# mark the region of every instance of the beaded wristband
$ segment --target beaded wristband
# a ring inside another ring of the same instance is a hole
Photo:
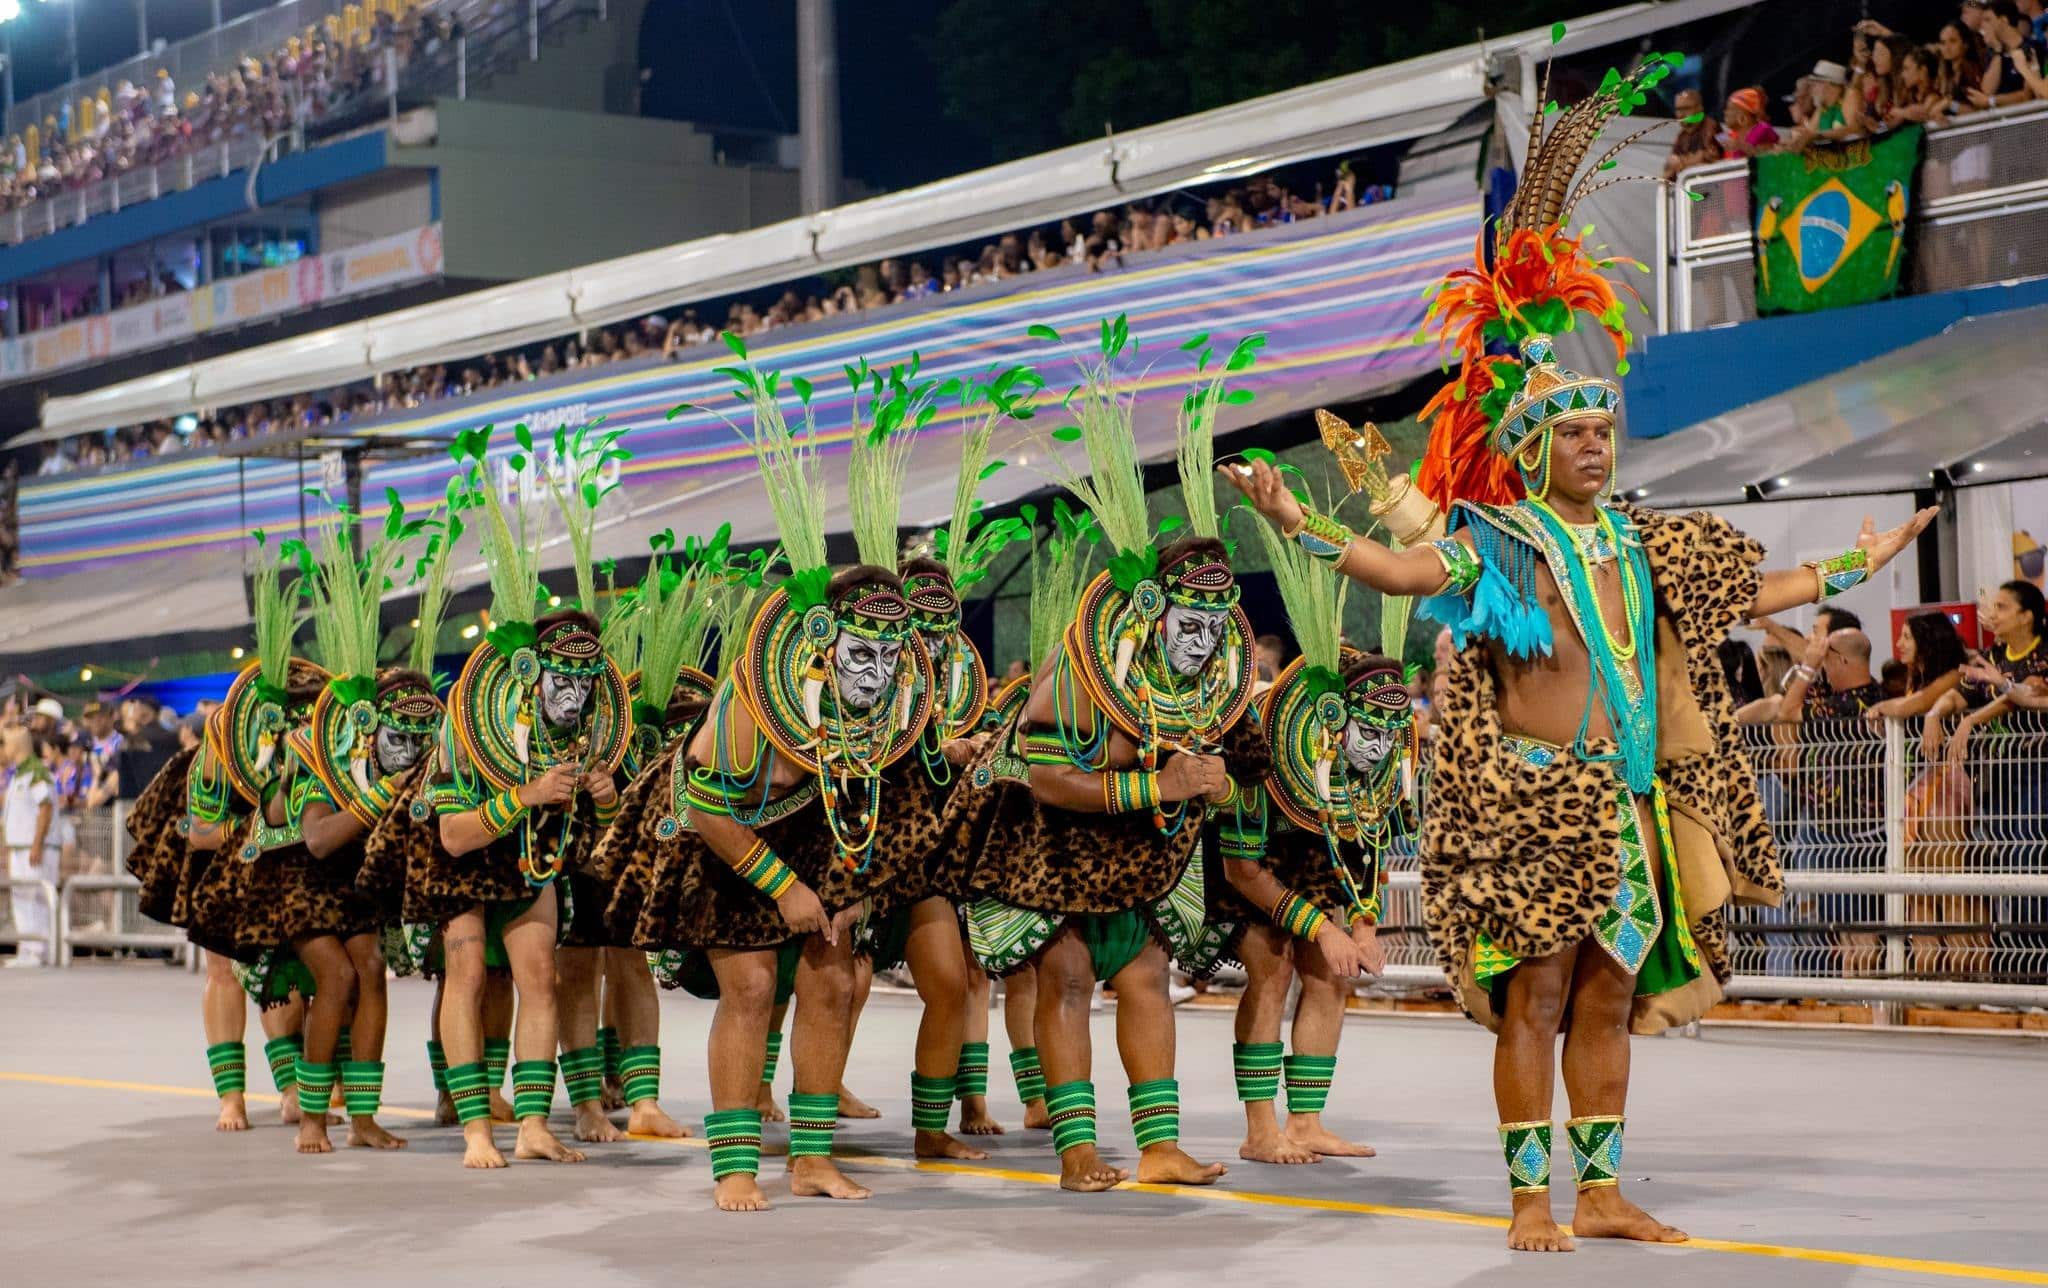
[[[1102,775],[1105,813],[1151,812],[1155,810],[1159,802],[1157,774],[1151,771],[1134,770],[1109,772]]]
[[[493,836],[503,835],[522,819],[527,812],[527,808],[520,798],[515,787],[500,792],[486,799],[478,811],[484,825]]]
[[[1814,571],[1817,587],[1814,602],[1821,603],[1854,588],[1869,577],[1869,560],[1867,550],[1856,548],[1826,560],[1810,561],[1802,565]]]
[[[1435,593],[1441,594],[1447,592],[1462,595],[1469,593],[1480,579],[1482,568],[1475,552],[1463,543],[1450,537],[1431,542],[1431,547],[1444,568],[1445,579]]]
[[[1212,803],[1212,808],[1219,810],[1230,809],[1236,806],[1242,797],[1242,792],[1234,777],[1226,775],[1226,793],[1222,799]]]
[[[1376,898],[1369,902],[1354,904],[1347,913],[1347,927],[1354,927],[1362,922],[1369,926],[1376,926],[1378,922],[1378,909],[1371,904],[1378,902]]]
[[[1354,537],[1350,529],[1338,521],[1314,511],[1304,508],[1302,521],[1289,536],[1311,557],[1334,567],[1341,562]]]
[[[609,804],[594,804],[595,819],[598,826],[607,827],[614,821],[620,811],[622,801],[616,795]]]
[[[766,842],[757,840],[734,870],[741,878],[754,886],[772,900],[777,900],[796,884],[797,878],[793,870],[773,852]]]
[[[1289,891],[1278,901],[1272,911],[1271,917],[1275,924],[1288,933],[1304,940],[1313,941],[1327,922],[1327,916],[1311,902]]]

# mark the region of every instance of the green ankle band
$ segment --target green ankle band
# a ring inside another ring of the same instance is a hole
[[[1020,1101],[1027,1105],[1034,1100],[1044,1100],[1047,1096],[1046,1084],[1038,1049],[1033,1047],[1012,1050],[1009,1058]]]
[[[573,1107],[601,1099],[603,1091],[604,1057],[600,1046],[594,1046],[563,1052],[560,1057],[561,1080],[569,1102]]]
[[[296,1061],[295,1077],[298,1102],[302,1115],[325,1114],[328,1108],[338,1071],[334,1063],[314,1063],[301,1056]]]
[[[1291,1055],[1284,1062],[1288,1109],[1291,1114],[1321,1113],[1326,1105],[1332,1083],[1336,1061],[1336,1056]]]
[[[211,1045],[205,1051],[217,1096],[243,1093],[246,1089],[246,1053],[242,1042],[234,1041]]]
[[[511,1054],[511,1043],[509,1038],[487,1038],[484,1043],[484,1062],[487,1070],[488,1086],[493,1090],[502,1088]]]
[[[1570,1119],[1566,1124],[1577,1190],[1618,1186],[1622,1155],[1624,1115],[1599,1115]]]
[[[1550,1188],[1552,1135],[1552,1124],[1546,1120],[1499,1125],[1499,1133],[1509,1174],[1511,1193],[1516,1194],[1544,1192]]]
[[[345,1064],[353,1061],[353,1051],[350,1027],[344,1026],[338,1031],[334,1054],[334,1062],[338,1065]]]
[[[294,1035],[286,1035],[268,1040],[265,1044],[264,1051],[276,1089],[281,1095],[295,1087],[295,1069],[301,1045],[299,1038]]]
[[[1238,1099],[1246,1103],[1270,1102],[1276,1099],[1282,1071],[1283,1044],[1279,1042],[1234,1043],[1232,1049],[1234,1074]]]
[[[771,1031],[766,1040],[765,1056],[761,1081],[764,1085],[772,1083],[776,1073],[785,1034],[779,1031]]]
[[[658,1099],[660,1086],[661,1051],[658,1045],[624,1048],[620,1053],[618,1067],[625,1102],[629,1106]]]
[[[521,1120],[534,1117],[545,1118],[550,1113],[556,1085],[556,1067],[552,1060],[524,1061],[514,1062],[512,1069],[514,1119]]]
[[[837,1122],[839,1101],[838,1094],[808,1094],[792,1092],[788,1102],[789,1135],[788,1154],[790,1158],[807,1157],[830,1157]]]
[[[714,1181],[735,1174],[758,1175],[761,1147],[761,1114],[752,1108],[710,1112],[704,1119],[705,1133],[711,1158],[711,1171]]]
[[[1082,1080],[1060,1084],[1046,1089],[1046,1099],[1056,1153],[1062,1154],[1077,1146],[1095,1144],[1097,1136],[1095,1087],[1091,1081]]]
[[[379,1112],[386,1065],[381,1061],[348,1061],[341,1064],[341,1082],[346,1111],[351,1118],[373,1117]]]
[[[936,1078],[926,1077],[913,1071],[911,1075],[911,1120],[914,1131],[943,1132],[946,1128],[957,1085],[956,1078]]]
[[[1141,1149],[1157,1144],[1172,1143],[1179,1138],[1179,1100],[1177,1079],[1167,1078],[1133,1084],[1129,1090],[1130,1113],[1136,1142]]]
[[[600,1027],[598,1031],[598,1046],[602,1053],[602,1077],[615,1080],[622,1077],[620,1063],[622,1047],[618,1031],[615,1027]]]
[[[426,1044],[433,1084],[437,1093],[445,1093],[449,1091],[448,1076],[448,1064],[443,1044],[436,1040],[429,1040]]]
[[[990,1045],[986,1042],[969,1042],[962,1045],[956,1071],[956,1094],[958,1098],[985,1097],[988,1089]]]
[[[489,1094],[493,1086],[488,1080],[488,1069],[484,1061],[448,1066],[446,1073],[447,1088],[453,1104],[458,1123],[465,1124],[481,1119],[488,1119],[491,1111]]]

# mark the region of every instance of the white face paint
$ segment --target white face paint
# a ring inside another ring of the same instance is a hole
[[[1161,622],[1166,653],[1170,667],[1181,676],[1195,676],[1205,667],[1223,642],[1227,632],[1229,612],[1222,609],[1203,609],[1169,603]]]
[[[549,724],[560,727],[576,724],[581,717],[593,691],[595,677],[563,675],[543,669],[539,684],[542,714]]]
[[[379,771],[386,775],[400,773],[415,764],[422,753],[426,739],[422,736],[402,732],[386,727],[379,727],[375,736],[374,755]]]
[[[930,659],[934,674],[943,675],[948,664],[951,639],[951,634],[937,634],[921,631],[919,635]]]
[[[902,643],[877,641],[842,630],[834,641],[833,662],[838,699],[843,706],[854,711],[869,711],[880,701],[894,675],[902,649]]]
[[[1395,731],[1370,725],[1353,716],[1346,724],[1344,740],[1344,756],[1354,771],[1368,776],[1392,753],[1395,741]]]

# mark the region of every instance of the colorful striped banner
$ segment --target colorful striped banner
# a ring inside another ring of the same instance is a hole
[[[1055,391],[1070,383],[1071,367],[1058,348],[1026,338],[1028,324],[1052,325],[1083,351],[1093,351],[1097,319],[1122,312],[1142,347],[1134,387],[1185,389],[1195,364],[1173,347],[1197,332],[1213,333],[1219,354],[1244,333],[1265,332],[1269,343],[1257,367],[1232,385],[1253,389],[1270,405],[1305,397],[1335,400],[1396,386],[1436,366],[1435,351],[1411,342],[1426,309],[1423,288],[1468,259],[1482,211],[1477,201],[1424,204],[1395,203],[1246,235],[1209,240],[1132,259],[1128,269],[1036,275],[889,310],[884,316],[766,333],[749,342],[756,362],[815,382],[813,414],[825,444],[844,446],[851,410],[841,367],[865,355],[878,367],[919,352],[927,376],[969,375],[1018,361],[1035,362]],[[208,453],[81,477],[24,480],[20,492],[22,569],[39,578],[242,542],[250,529],[296,531],[302,507],[301,486],[321,484],[319,463],[224,457]],[[631,430],[623,491],[630,510],[672,510],[671,499],[753,472],[748,448],[719,417],[699,410],[666,419],[679,403],[701,403],[742,415],[719,368],[733,360],[722,344],[689,351],[685,359],[582,372],[322,432],[375,439],[444,439],[478,424],[527,422],[536,433],[599,416]],[[451,465],[443,453],[368,462],[364,480],[365,518],[381,518],[385,488],[395,488],[410,508],[439,499]],[[1033,489],[1033,481],[1004,473],[984,493],[994,503]],[[767,537],[766,515],[732,515],[736,539]],[[1177,395],[1147,408],[1170,426]],[[926,433],[957,431],[942,413]],[[1232,408],[1240,424],[1257,418],[1257,408]],[[494,451],[514,450],[507,433]]]

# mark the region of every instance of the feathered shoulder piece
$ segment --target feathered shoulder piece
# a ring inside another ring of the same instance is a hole
[[[1432,429],[1417,480],[1422,491],[1444,511],[1456,500],[1505,505],[1523,496],[1522,484],[1496,430],[1521,397],[1526,378],[1524,343],[1575,329],[1580,313],[1592,318],[1614,340],[1618,375],[1626,372],[1627,329],[1623,302],[1603,271],[1635,261],[1593,256],[1586,244],[1590,228],[1568,233],[1566,226],[1580,200],[1623,179],[1602,177],[1630,144],[1665,124],[1660,121],[1621,140],[1588,166],[1586,155],[1612,117],[1631,114],[1680,62],[1679,55],[1661,54],[1651,56],[1627,76],[1611,69],[1596,92],[1567,110],[1546,109],[1549,77],[1532,111],[1531,133],[1521,181],[1503,216],[1476,240],[1474,267],[1453,272],[1436,287],[1421,338],[1435,337],[1448,372],[1455,360],[1455,374],[1423,409]]]

